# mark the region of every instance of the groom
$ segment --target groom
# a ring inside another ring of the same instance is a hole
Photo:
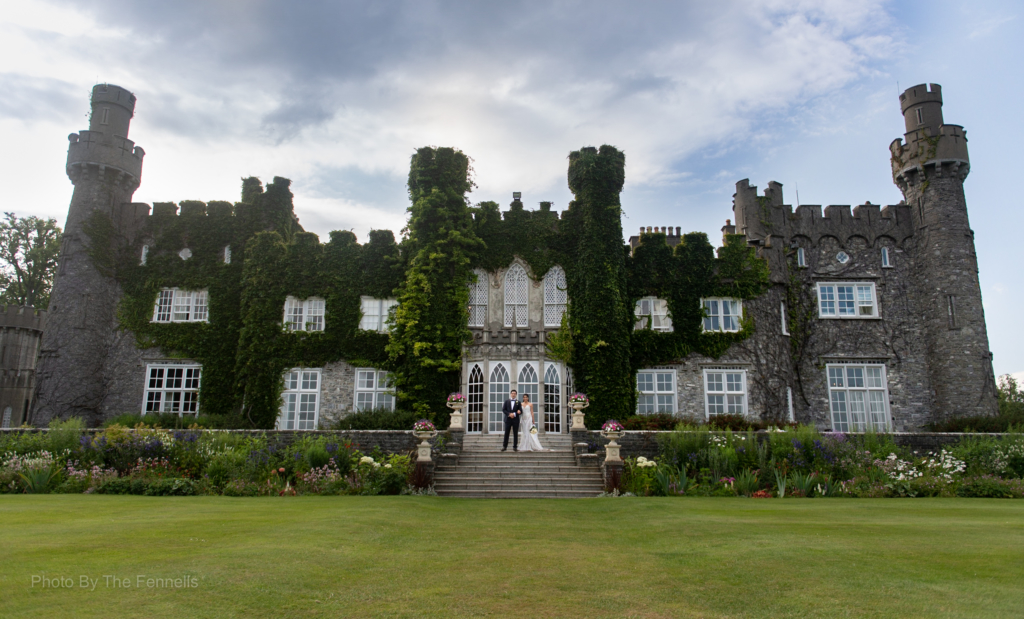
[[[518,451],[518,436],[520,421],[519,417],[522,415],[522,408],[520,403],[517,399],[517,390],[511,390],[509,399],[504,402],[502,411],[504,419],[504,439],[502,452],[507,450],[510,430],[513,434],[513,451]]]

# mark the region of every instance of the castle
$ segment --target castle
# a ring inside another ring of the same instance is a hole
[[[747,180],[739,181],[717,259],[703,234],[683,235],[680,227],[644,228],[629,241],[621,298],[631,309],[623,337],[635,389],[628,405],[639,413],[669,413],[701,419],[724,414],[799,421],[838,431],[913,430],[952,416],[994,414],[998,403],[963,187],[969,168],[965,131],[943,123],[939,85],[908,88],[900,98],[907,134],[890,145],[893,177],[906,199],[894,206],[786,206],[781,185],[772,181],[761,196]],[[284,429],[315,429],[354,410],[395,407],[396,391],[386,370],[389,321],[403,275],[403,249],[390,231],[374,231],[362,246],[349,232],[332,232],[328,244],[301,229],[292,209],[289,181],[245,179],[241,201],[140,204],[130,201],[141,180],[144,151],[127,138],[136,96],[115,85],[94,87],[89,130],[71,134],[66,170],[74,188],[40,353],[31,424],[77,414],[92,424],[125,412],[220,413],[272,409],[276,418],[261,423]],[[531,396],[537,407],[541,433],[568,433],[567,397],[574,390],[573,358],[551,352],[567,313],[574,310],[574,278],[599,276],[575,271],[560,246],[573,210],[589,208],[581,197],[559,216],[548,202],[529,212],[517,193],[508,212],[486,202],[473,209],[472,227],[488,246],[472,266],[459,382],[468,399],[465,422],[468,433],[501,431],[501,403],[510,388]],[[537,247],[518,250],[501,246],[505,224],[529,229]],[[623,245],[619,220],[610,250]],[[728,253],[742,261],[730,272]]]

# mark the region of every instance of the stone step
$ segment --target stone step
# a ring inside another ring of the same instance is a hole
[[[501,490],[449,490],[437,492],[439,496],[470,498],[505,498],[512,499],[535,498],[594,498],[600,494],[602,490],[555,490],[547,491],[529,490],[523,491],[511,490],[507,491]]]
[[[520,479],[521,478],[483,476],[463,476],[435,477],[435,483],[456,484],[476,484],[503,487],[522,486],[565,485],[590,485],[603,483],[600,475],[581,477],[544,477]]]
[[[533,482],[564,481],[589,481],[602,479],[600,470],[592,469],[591,470],[546,472],[532,473],[525,477],[521,472],[503,471],[486,472],[477,470],[462,470],[438,471],[433,478],[439,480],[458,480],[491,481],[499,482],[504,481],[514,481],[523,480]]]
[[[584,469],[573,465],[567,465],[536,467],[526,467],[513,469],[505,466],[483,465],[461,465],[457,467],[438,467],[435,472],[436,475],[447,475],[456,472],[470,472],[495,475],[506,471],[509,475],[522,475],[531,474],[556,475],[577,472],[588,473],[588,469]]]
[[[460,462],[464,460],[480,461],[487,460],[515,465],[516,463],[529,462],[548,462],[575,461],[574,455],[568,452],[556,453],[544,453],[540,454],[536,453],[498,452],[463,452],[460,457]]]

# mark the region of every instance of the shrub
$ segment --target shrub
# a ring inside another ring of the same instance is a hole
[[[259,496],[260,492],[260,487],[258,483],[250,482],[240,479],[235,479],[225,484],[223,490],[223,495],[231,497],[252,497]]]
[[[978,477],[968,478],[963,481],[957,490],[956,495],[962,497],[993,498],[1024,498],[1024,480],[1006,480],[990,475],[984,475]]]
[[[324,445],[317,443],[308,449],[306,453],[306,460],[310,469],[319,469],[325,466],[330,462],[331,458]]]
[[[85,429],[85,423],[81,418],[73,417],[66,420],[55,419],[50,422],[46,438],[50,452],[54,454],[63,454],[79,448],[81,438]]]
[[[409,430],[414,424],[421,416],[412,411],[392,410],[384,408],[376,408],[371,410],[359,411],[349,414],[335,422],[330,429],[343,430]]]
[[[758,475],[748,470],[744,470],[737,474],[734,484],[734,488],[737,494],[743,496],[750,496],[759,489],[760,483]]]
[[[145,484],[143,494],[147,496],[191,496],[196,494],[196,486],[192,479],[185,478],[176,478],[172,479],[158,479]]]
[[[230,480],[238,477],[244,467],[246,459],[246,454],[241,452],[231,451],[224,451],[212,457],[206,467],[206,475],[210,482],[215,486],[223,486]]]
[[[760,420],[752,419],[740,414],[727,414],[725,415],[717,415],[711,416],[707,423],[708,427],[712,429],[721,430],[744,431],[751,428],[755,430],[766,429],[767,425]]]
[[[59,479],[59,472],[51,466],[44,466],[27,468],[19,473],[20,478],[25,492],[31,494],[44,493],[48,493],[55,481]]]
[[[626,418],[622,423],[625,430],[636,431],[667,431],[675,429],[681,420],[674,415],[667,413],[658,413],[656,414],[648,414],[636,415]]]

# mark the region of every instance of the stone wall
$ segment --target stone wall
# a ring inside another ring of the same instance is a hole
[[[909,448],[913,451],[922,453],[939,450],[945,446],[955,445],[967,436],[1003,438],[1017,436],[1003,433],[973,433],[896,432],[890,435],[898,446]],[[658,436],[671,434],[665,431],[628,431],[616,442],[621,446],[620,455],[622,459],[643,456],[650,459],[659,455]],[[572,441],[574,445],[585,443],[589,452],[598,454],[598,463],[604,463],[604,447],[609,442],[598,430],[572,431]],[[768,432],[759,432],[755,434],[759,440],[767,440]],[[846,436],[859,436],[859,433],[847,433]]]

